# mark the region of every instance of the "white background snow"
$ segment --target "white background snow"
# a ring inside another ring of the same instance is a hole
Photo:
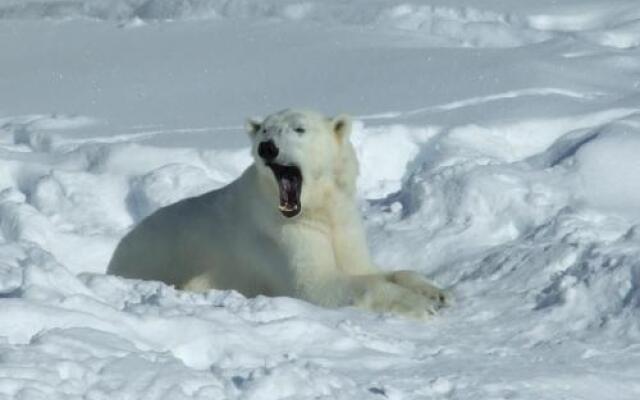
[[[554,399],[640,399],[640,3],[636,0],[424,0],[309,0],[0,0],[0,399]],[[419,322],[349,309],[325,310],[291,298],[245,298],[235,292],[184,293],[155,282],[129,281],[103,274],[115,244],[134,223],[165,204],[224,185],[235,178],[250,162],[243,124],[245,117],[264,115],[289,106],[305,106],[331,115],[346,111],[356,118],[353,137],[361,163],[359,194],[374,258],[386,269],[417,269],[452,291],[455,303],[431,321]]]

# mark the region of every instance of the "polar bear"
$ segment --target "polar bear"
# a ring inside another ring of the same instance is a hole
[[[353,306],[379,312],[388,312],[419,318],[435,313],[446,301],[444,292],[414,271],[383,272],[372,263],[355,197],[358,163],[350,140],[351,122],[347,116],[328,118],[318,113],[304,110],[285,110],[271,115],[262,121],[247,120],[247,130],[251,140],[254,161],[237,180],[222,188],[162,208],[146,218],[123,238],[117,247],[108,268],[108,273],[128,278],[159,280],[185,290],[234,289],[249,297],[258,295],[295,297],[326,307]]]

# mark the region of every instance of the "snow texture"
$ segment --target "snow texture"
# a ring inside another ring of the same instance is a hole
[[[0,0],[0,399],[532,399],[640,399],[640,118],[640,8],[635,0],[506,1],[286,0]],[[350,111],[355,119],[353,139],[361,164],[359,195],[374,258],[380,265],[417,270],[451,290],[455,303],[428,323],[348,309],[326,310],[292,298],[245,298],[235,292],[184,293],[156,282],[126,280],[103,274],[116,243],[133,224],[163,205],[222,186],[236,178],[250,162],[243,119],[292,106],[306,106],[330,114]]]

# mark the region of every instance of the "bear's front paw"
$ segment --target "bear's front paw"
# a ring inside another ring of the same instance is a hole
[[[391,282],[410,290],[423,296],[430,300],[436,310],[448,305],[450,302],[450,295],[444,290],[436,286],[417,272],[411,271],[398,271],[387,274],[387,279]]]
[[[372,280],[368,280],[366,289],[357,297],[354,305],[358,307],[368,309],[378,312],[398,314],[418,319],[425,319],[432,315],[436,314],[441,305],[441,301],[430,298],[415,290],[410,289],[390,281],[384,276],[378,276]]]

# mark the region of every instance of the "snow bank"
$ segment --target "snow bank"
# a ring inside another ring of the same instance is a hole
[[[124,26],[138,26],[145,21],[161,21],[191,19],[257,19],[299,21],[308,21],[323,24],[353,25],[378,29],[389,29],[417,33],[448,45],[492,47],[514,47],[547,40],[553,36],[549,32],[531,29],[525,20],[516,15],[483,10],[468,6],[455,7],[440,5],[425,5],[413,2],[394,4],[382,1],[359,0],[348,5],[338,1],[310,2],[295,0],[277,1],[239,0],[120,0],[114,1],[98,0],[47,2],[33,1],[8,2],[0,7],[0,19],[66,18],[93,18],[101,20],[129,21]]]

